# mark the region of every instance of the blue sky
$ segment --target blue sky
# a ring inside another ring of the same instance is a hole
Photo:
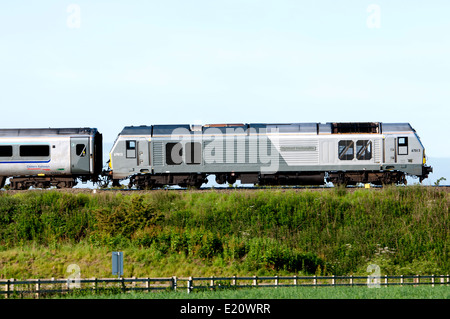
[[[127,125],[183,123],[314,122],[357,121],[410,122],[420,135],[429,157],[450,158],[449,136],[450,90],[450,1],[348,0],[288,1],[240,0],[94,1],[11,1],[0,4],[0,127],[55,127],[86,126],[97,127],[104,135],[105,141],[112,142],[122,127]]]

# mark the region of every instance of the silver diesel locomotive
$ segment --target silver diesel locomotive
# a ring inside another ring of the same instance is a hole
[[[387,184],[406,184],[406,175],[419,177],[420,181],[426,178],[433,169],[426,165],[425,150],[415,130],[407,123],[352,122],[352,123],[238,124],[128,126],[122,130],[111,149],[108,174],[113,181],[113,185],[119,185],[120,180],[129,179],[129,187],[149,188],[173,185],[199,187],[207,181],[207,175],[215,175],[217,184],[233,183],[239,180],[244,184],[273,185],[323,185],[326,181],[334,184],[353,185],[358,183]]]

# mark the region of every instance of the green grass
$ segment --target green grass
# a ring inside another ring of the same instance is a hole
[[[237,190],[224,192],[214,191],[158,191],[131,193],[98,192],[77,194],[53,191],[0,192],[0,278],[67,278],[67,265],[78,264],[81,270],[81,277],[111,277],[111,251],[124,251],[125,261],[125,277],[268,275],[308,274],[327,275],[366,274],[368,264],[380,265],[382,275],[446,274],[450,272],[449,253],[449,193],[430,188],[414,186],[409,187],[386,187],[382,189],[361,189],[353,191],[340,188],[317,191],[303,191],[274,189],[253,191]]]
[[[450,299],[450,286],[420,286],[416,287],[408,286],[395,286],[376,288],[370,288],[362,287],[323,287],[313,288],[309,287],[269,288],[252,288],[230,289],[211,291],[196,291],[188,294],[184,291],[170,292],[128,293],[84,294],[75,294],[63,296],[56,296],[56,298],[87,299]]]

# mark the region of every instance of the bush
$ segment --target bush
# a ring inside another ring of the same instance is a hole
[[[137,195],[133,194],[133,195],[122,198],[118,205],[103,207],[94,210],[96,221],[96,232],[105,235],[121,235],[128,238],[137,231],[156,223],[160,216],[156,213],[152,203],[145,202],[145,197],[141,195]]]

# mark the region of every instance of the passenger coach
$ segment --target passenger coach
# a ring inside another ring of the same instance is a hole
[[[84,182],[89,181],[97,182],[101,174],[102,168],[102,135],[94,128],[51,128],[47,129],[0,129],[0,186],[3,187],[7,178],[10,178],[10,189],[27,189],[31,187],[44,188],[52,186],[59,188],[73,187],[80,181]]]

